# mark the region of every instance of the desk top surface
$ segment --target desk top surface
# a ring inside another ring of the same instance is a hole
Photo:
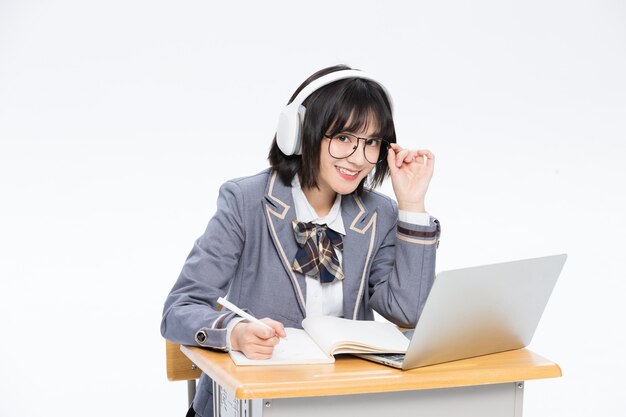
[[[304,397],[313,396],[355,394],[440,388],[513,382],[562,376],[558,365],[526,349],[504,352],[403,371],[350,356],[338,356],[334,364],[314,365],[244,366],[236,366],[227,354],[196,347],[182,346],[181,350],[204,372],[239,399]]]

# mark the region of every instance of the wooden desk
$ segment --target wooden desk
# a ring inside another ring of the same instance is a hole
[[[505,352],[404,371],[348,356],[338,357],[336,363],[325,365],[253,366],[235,366],[229,355],[200,348],[182,346],[181,350],[204,372],[214,380],[214,402],[215,416],[262,417],[286,416],[314,417],[349,416],[356,413],[360,417],[388,415],[486,416],[522,416],[523,381],[562,376],[558,365],[526,349]]]

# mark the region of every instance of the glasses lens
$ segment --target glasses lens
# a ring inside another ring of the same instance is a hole
[[[387,146],[387,141],[380,139],[365,139],[364,152],[366,160],[371,163],[375,164],[379,162],[381,157],[386,154]],[[382,153],[384,149],[385,153]]]
[[[351,155],[358,147],[358,138],[353,135],[341,133],[335,135],[331,138],[329,151],[332,157],[339,159],[345,158]]]

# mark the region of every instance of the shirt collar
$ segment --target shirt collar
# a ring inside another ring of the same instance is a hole
[[[345,230],[341,213],[341,202],[342,196],[338,193],[331,209],[327,215],[323,217],[319,217],[315,210],[310,204],[301,188],[298,177],[296,174],[291,183],[291,190],[295,208],[296,217],[298,221],[307,222],[311,222],[317,224],[325,224],[331,229],[340,234],[345,235]]]

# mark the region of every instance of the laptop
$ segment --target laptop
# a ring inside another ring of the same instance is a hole
[[[526,347],[530,342],[566,259],[566,254],[549,256],[441,272],[437,276],[415,329],[406,335],[411,339],[405,355],[387,354],[358,354],[359,357],[405,370],[456,360]]]

